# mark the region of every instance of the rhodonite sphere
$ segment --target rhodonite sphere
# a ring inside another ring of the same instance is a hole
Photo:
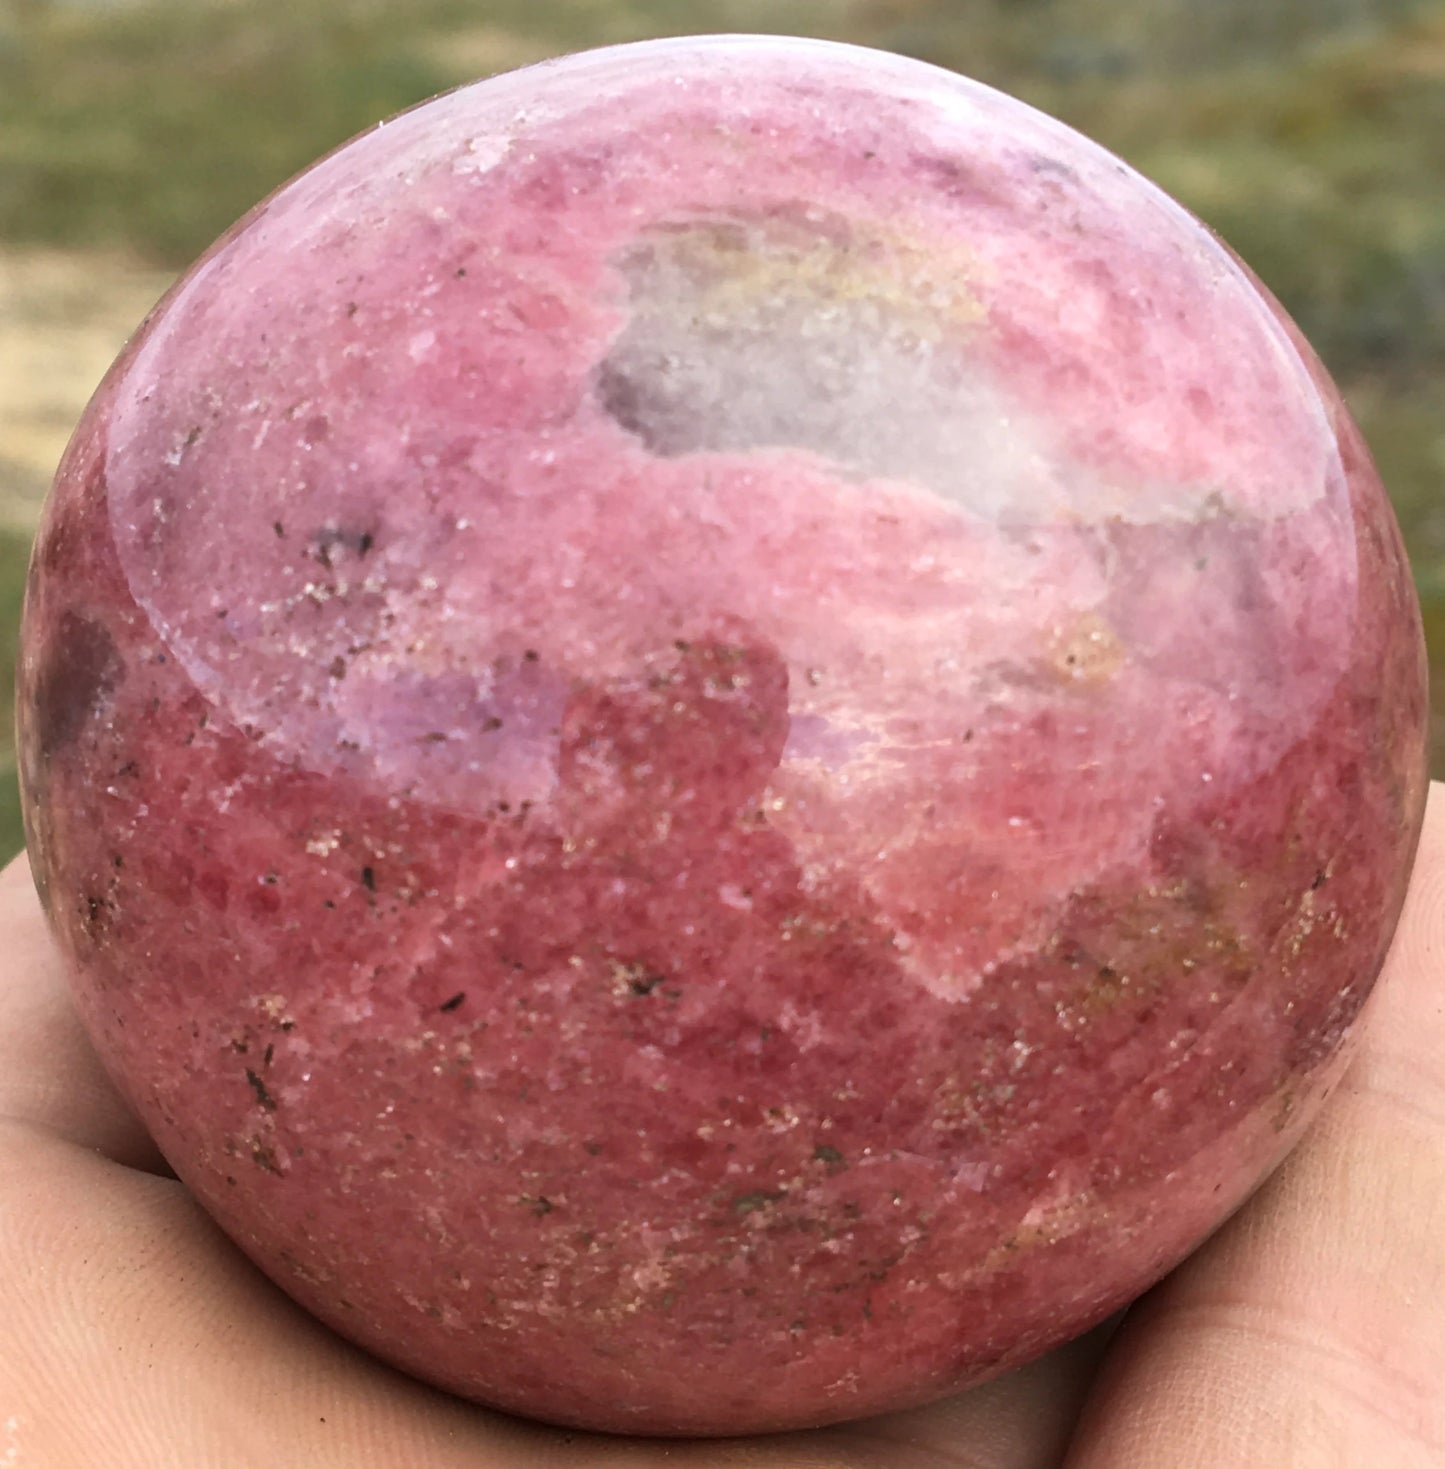
[[[243,1250],[313,1314],[402,1368],[477,1400],[567,1424],[671,1434],[746,1432],[833,1421],[924,1400],[1016,1365],[1105,1317],[1170,1268],[1258,1184],[1338,1076],[1400,907],[1424,795],[1424,665],[1418,615],[1396,527],[1361,438],[1316,359],[1252,276],[1192,217],[1105,151],[1010,98],[914,61],[819,43],[735,37],[643,44],[557,61],[457,91],[360,137],[279,191],[211,250],[158,307],[96,394],[63,463],[37,540],[23,635],[21,762],[33,866],[95,1047],[180,1177]]]

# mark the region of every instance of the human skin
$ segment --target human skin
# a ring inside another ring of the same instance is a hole
[[[1445,1312],[1445,788],[1434,786],[1410,894],[1357,1057],[1304,1143],[1225,1229],[1125,1316],[1121,1325],[974,1391],[918,1411],[780,1438],[662,1444],[555,1431],[478,1409],[417,1384],[346,1344],[301,1312],[237,1252],[174,1179],[106,1078],[78,1023],[22,858],[0,876],[0,926],[7,956],[0,991],[0,1296],[7,1308],[0,1344],[0,1462],[43,1469],[153,1469],[157,1463],[216,1466],[299,1465],[323,1469],[737,1469],[1251,1469],[1379,1464],[1394,1469],[1437,1469],[1445,1455]]]

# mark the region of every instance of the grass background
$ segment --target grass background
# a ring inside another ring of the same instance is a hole
[[[1435,677],[1435,766],[1445,776],[1445,0],[690,0],[291,0],[0,0],[0,257],[59,259],[103,297],[109,272],[178,271],[247,207],[322,152],[389,113],[457,83],[569,49],[687,31],[773,31],[860,41],[937,62],[1007,89],[1082,129],[1132,162],[1214,225],[1280,295],[1339,379],[1371,442],[1405,530],[1426,615]],[[9,730],[14,641],[30,528],[23,510],[0,529],[0,729]],[[9,736],[0,737],[0,853],[21,843]],[[8,455],[0,426],[0,501],[34,509],[37,489]],[[18,371],[0,389],[18,395]]]

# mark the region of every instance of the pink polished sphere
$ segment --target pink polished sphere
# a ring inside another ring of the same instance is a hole
[[[807,41],[714,37],[575,56],[460,90],[367,133],[289,184],[224,238],[163,301],[97,393],[62,465],[37,544],[23,636],[21,761],[33,863],[94,1044],[180,1176],[250,1258],[316,1316],[406,1370],[477,1400],[567,1424],[662,1434],[732,1433],[823,1423],[923,1401],[1021,1363],[1113,1312],[1179,1261],[1281,1158],[1339,1072],[1396,921],[1423,804],[1425,698],[1420,623],[1396,527],[1360,436],[1308,347],[1244,269],[1189,215],[1102,149],[1012,99],[910,60]]]

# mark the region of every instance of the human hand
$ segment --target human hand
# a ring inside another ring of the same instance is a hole
[[[314,1323],[243,1258],[191,1200],[105,1077],[75,1018],[22,858],[0,875],[0,924],[9,954],[0,990],[0,1458],[2,1469],[153,1469],[159,1465],[204,1469],[730,1469],[1236,1469],[1378,1465],[1394,1469],[1445,1467],[1445,1026],[1445,786],[1435,785],[1405,915],[1355,1063],[1304,1143],[1242,1212],[1122,1320],[1007,1377],[926,1409],[811,1433],[701,1444],[630,1441],[545,1429],[465,1404],[393,1372]]]

